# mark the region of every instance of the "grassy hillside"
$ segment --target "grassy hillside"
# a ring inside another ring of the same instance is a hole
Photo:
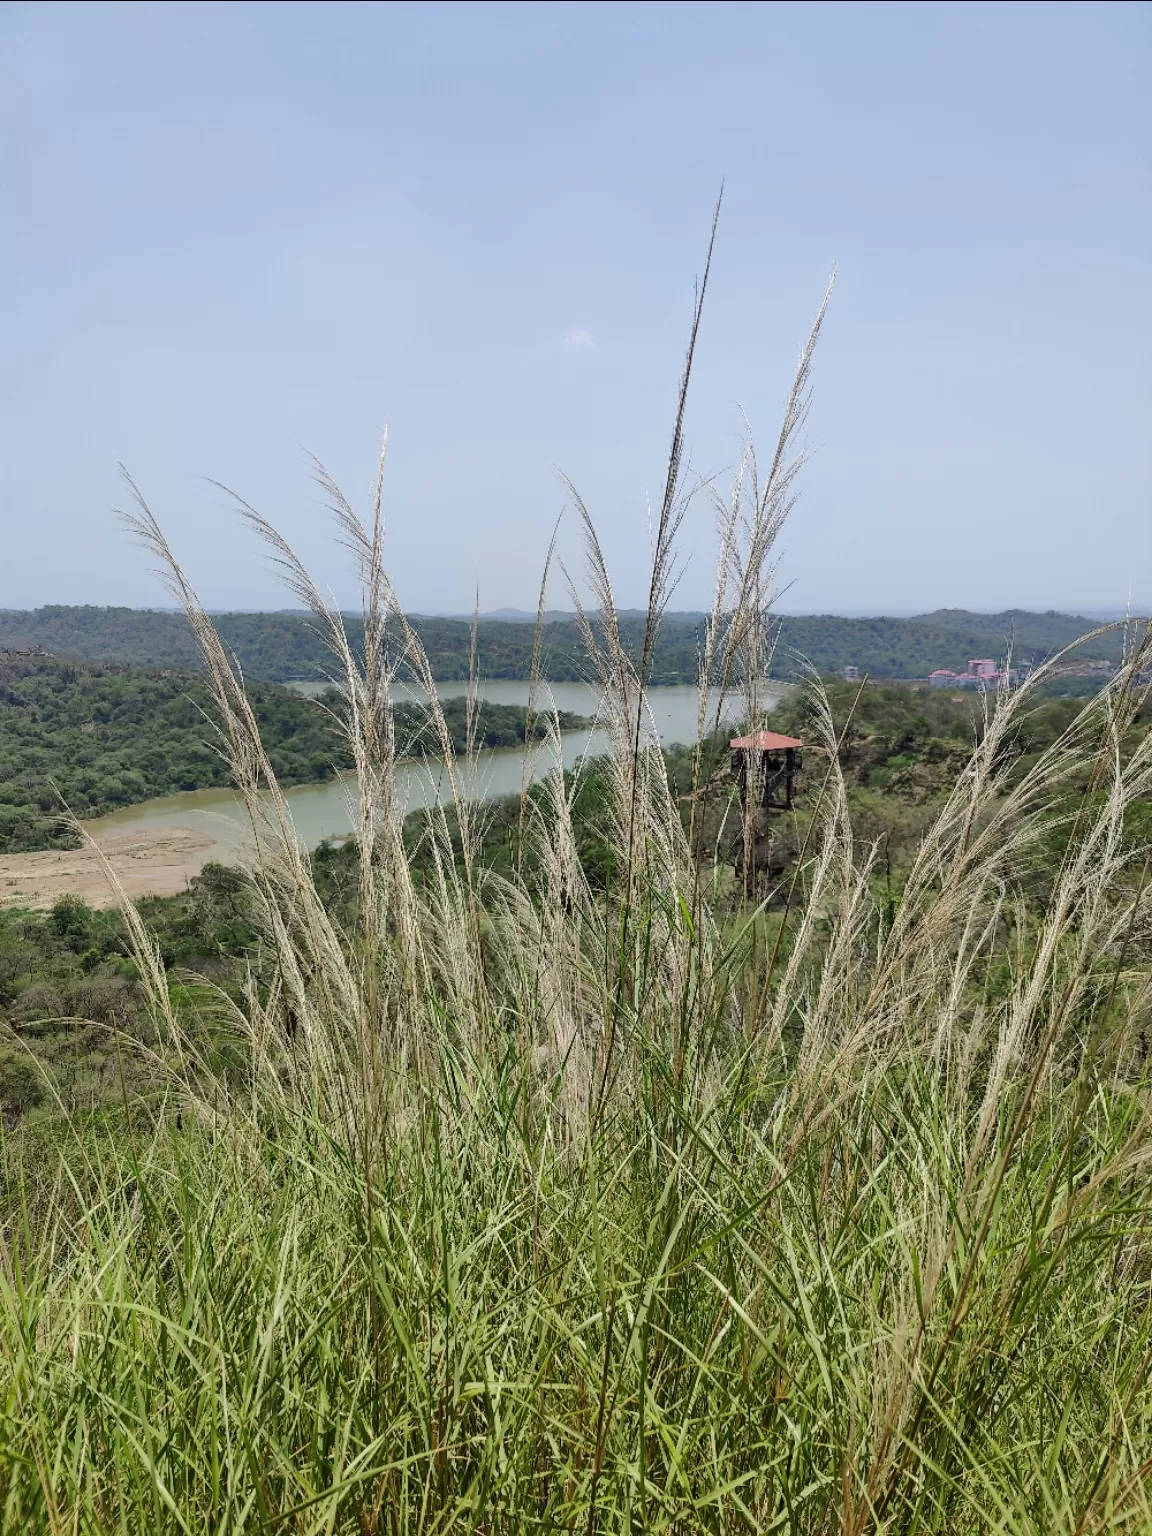
[[[682,807],[620,737],[592,808],[603,854],[585,874],[568,795],[535,795],[530,873],[507,858],[496,881],[477,857],[485,831],[464,805],[398,835],[382,807],[377,844],[303,865],[272,836],[252,882],[212,868],[178,901],[143,905],[157,948],[120,917],[62,901],[45,917],[0,916],[0,1179],[11,1280],[0,1286],[1,1500],[11,1529],[388,1531],[420,1530],[885,1531],[980,1536],[990,1525],[1018,1533],[1143,1531],[1152,1517],[1145,1466],[1152,1433],[1149,1138],[1152,924],[1144,878],[1149,842],[1127,818],[1152,792],[1149,740],[1124,691],[1090,704],[1055,757],[1000,749],[1032,738],[1025,717],[994,720],[967,751],[952,703],[895,689],[872,696],[846,741],[847,782],[810,748],[790,906],[742,907],[729,880],[694,865]],[[894,797],[901,769],[930,763],[939,741],[962,763],[930,786],[931,814],[893,882],[851,835],[852,786]],[[820,740],[820,701],[799,701],[797,723]],[[842,730],[847,692],[829,702]]]

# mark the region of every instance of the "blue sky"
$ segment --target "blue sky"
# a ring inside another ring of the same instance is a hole
[[[570,475],[597,518],[623,605],[643,597],[648,498],[659,494],[682,349],[717,185],[728,186],[687,431],[695,471],[721,473],[737,456],[742,408],[765,447],[772,439],[793,363],[834,261],[841,273],[817,364],[803,493],[784,540],[786,608],[909,611],[945,605],[1099,608],[1152,600],[1149,106],[1152,12],[1146,4],[79,5],[0,6],[0,159],[5,346],[0,353],[0,604],[165,602],[145,559],[115,526],[120,459],[134,471],[211,607],[270,607],[286,602],[265,562],[207,477],[223,480],[271,515],[342,601],[354,592],[308,476],[313,451],[365,507],[381,425],[389,422],[389,564],[409,608],[467,609],[534,605],[542,557]],[[712,516],[702,499],[686,521],[680,607],[705,603],[712,573]]]

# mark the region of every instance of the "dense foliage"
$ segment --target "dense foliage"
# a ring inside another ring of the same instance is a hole
[[[1010,647],[1017,662],[1038,661],[1098,627],[1090,620],[1069,615],[1012,611],[991,615],[943,610],[909,619],[790,616],[780,620],[775,665],[778,676],[792,676],[801,656],[821,673],[837,673],[850,663],[878,677],[923,678],[936,669],[963,670],[972,657],[1002,658]],[[0,610],[0,647],[41,647],[64,656],[186,669],[199,667],[199,654],[185,618],[177,613],[119,608],[53,606],[27,612]],[[220,614],[214,621],[225,644],[238,658],[248,679],[268,681],[323,678],[330,670],[331,656],[311,620],[297,613]],[[487,618],[478,625],[478,657],[481,675],[495,679],[524,679],[529,675],[533,643],[533,624]],[[649,682],[659,684],[696,682],[704,618],[702,614],[669,614],[658,636]],[[463,679],[468,676],[472,628],[466,621],[416,616],[413,620],[437,680]],[[553,681],[586,680],[591,670],[579,629],[573,619],[552,614],[544,629],[544,672]],[[1123,647],[1122,635],[1115,630],[1088,643],[1077,653],[1080,665],[1119,662]],[[644,620],[635,614],[621,615],[621,632],[626,649],[635,657],[641,645]],[[361,634],[360,620],[350,616],[346,624],[354,643]]]
[[[156,1030],[122,915],[114,909],[99,911],[66,894],[46,913],[0,908],[0,1111],[8,1124],[41,1105],[46,1112],[86,1110],[147,1094],[158,1078],[146,1049],[158,1045]],[[175,997],[195,1034],[203,1041],[211,1027],[213,992],[239,998],[245,975],[262,970],[258,937],[252,925],[248,883],[237,870],[209,863],[179,897],[143,899],[137,906],[155,940]],[[229,1054],[224,1050],[213,1052],[214,1066],[225,1070]]]
[[[838,760],[854,830],[865,841],[878,843],[886,879],[896,880],[967,765],[980,740],[996,701],[973,694],[954,695],[925,685],[871,682],[866,686],[829,679],[824,686],[830,721],[839,744]],[[1084,701],[1072,696],[1050,696],[1046,689],[1016,720],[999,753],[996,779],[1002,792],[1011,789],[1075,723]],[[1087,761],[1080,776],[1053,795],[1048,808],[1053,830],[1044,860],[1036,849],[1034,873],[1057,857],[1059,829],[1089,789],[1097,764]],[[799,691],[783,701],[772,716],[772,727],[817,744],[821,738],[818,707],[811,692]],[[807,754],[800,801],[801,817],[826,772],[826,757],[820,750]],[[1152,709],[1145,699],[1121,745],[1128,754],[1148,730]],[[1152,839],[1152,807],[1131,806],[1127,813],[1131,828],[1139,824],[1139,835]],[[778,832],[786,848],[795,847],[797,817],[783,817]]]
[[[63,805],[81,818],[95,816],[162,794],[231,784],[231,773],[208,713],[210,698],[202,677],[169,670],[126,669],[112,663],[72,663],[43,653],[0,652],[0,853],[73,845],[74,835],[59,816]],[[332,713],[340,714],[340,696],[331,692],[318,702],[277,684],[249,683],[248,691],[277,780],[284,785],[321,781],[350,766],[347,749],[333,726]],[[524,741],[526,717],[520,706],[482,703],[476,723],[476,742],[487,748],[514,746]],[[402,702],[394,709],[398,751],[405,756],[436,749],[428,734],[425,708]],[[466,700],[457,698],[445,702],[444,710],[453,745],[462,751],[467,733]],[[562,722],[568,729],[581,723],[578,716],[564,714]]]
[[[977,694],[956,695],[922,685],[904,685],[871,681],[865,686],[832,679],[824,683],[824,693],[840,745],[839,760],[850,784],[886,789],[894,798],[914,803],[947,792],[984,731],[988,712],[994,705]],[[1081,701],[1071,697],[1045,697],[1022,715],[1011,736],[1012,754],[1030,761],[1066,731],[1080,711]],[[811,740],[816,732],[818,710],[811,693],[799,691],[785,698],[772,715],[773,728]]]
[[[925,679],[936,669],[964,672],[970,659],[984,657],[1000,660],[1011,652],[1014,664],[1037,664],[1099,627],[1094,621],[1071,615],[1011,610],[996,614],[978,614],[960,610],[940,610],[906,619],[882,617],[849,619],[837,616],[789,616],[781,620],[776,665],[782,676],[794,667],[791,652],[803,658],[822,674],[839,674],[849,664],[878,678]],[[1090,667],[1092,662],[1118,664],[1124,650],[1123,632],[1113,629],[1078,648],[1072,666]],[[1096,687],[1112,668],[1104,667],[1096,673]]]

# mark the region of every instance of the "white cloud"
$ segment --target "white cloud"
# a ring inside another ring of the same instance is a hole
[[[595,344],[593,336],[589,331],[582,329],[573,329],[564,337],[564,346],[571,350],[584,350],[592,348]]]

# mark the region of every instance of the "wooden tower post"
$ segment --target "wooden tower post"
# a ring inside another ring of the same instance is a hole
[[[783,869],[783,863],[774,863],[770,835],[770,818],[773,811],[792,810],[794,802],[795,777],[800,768],[801,740],[764,729],[748,736],[731,739],[731,770],[740,790],[741,825],[731,851],[736,873],[743,877],[745,896],[751,895],[761,873],[769,878]]]

